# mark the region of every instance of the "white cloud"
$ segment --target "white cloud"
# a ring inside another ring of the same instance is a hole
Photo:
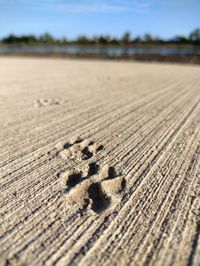
[[[9,5],[17,4],[19,5],[28,6],[32,8],[43,10],[57,10],[61,12],[76,13],[110,13],[131,12],[147,12],[149,9],[149,4],[145,2],[137,0],[79,0],[75,1],[61,0],[42,0],[38,1],[30,0],[0,0],[0,4]]]
[[[140,12],[147,11],[147,10],[149,6],[145,3],[138,2],[131,0],[133,1],[121,0],[112,0],[108,1],[104,0],[93,1],[88,1],[79,1],[79,3],[63,3],[57,6],[57,8],[65,10],[69,12],[99,12],[108,13],[112,12],[116,13],[117,12],[125,12],[123,11],[130,12]]]

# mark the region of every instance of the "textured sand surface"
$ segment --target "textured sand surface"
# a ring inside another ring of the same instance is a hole
[[[0,139],[0,260],[2,265],[150,265],[200,265],[200,104],[200,67],[191,66],[112,62],[56,60],[52,59],[28,59],[0,58],[0,112],[1,116]]]

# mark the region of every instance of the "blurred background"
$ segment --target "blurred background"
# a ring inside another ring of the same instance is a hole
[[[131,59],[145,61],[167,61],[200,63],[200,15],[199,17],[200,4],[200,0],[86,0],[41,0],[37,1],[31,0],[0,0],[0,55],[40,56],[67,57],[77,57],[123,59]]]

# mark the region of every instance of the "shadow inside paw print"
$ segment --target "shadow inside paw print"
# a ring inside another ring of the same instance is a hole
[[[118,176],[114,167],[107,165],[100,169],[100,166],[94,162],[88,165],[88,163],[82,171],[68,171],[62,174],[61,178],[62,186],[66,193],[66,200],[69,205],[78,207],[80,210],[89,209],[96,213],[100,213],[104,211],[119,201],[124,191],[126,185],[125,180],[123,176]]]
[[[94,154],[90,151],[89,147],[85,147],[82,151],[82,159],[85,160],[86,160],[92,157],[93,155]]]
[[[111,200],[109,196],[103,191],[100,183],[92,183],[88,189],[88,196],[90,200],[91,198],[91,208],[94,212],[98,213],[103,211],[109,207],[111,203]]]
[[[73,187],[78,184],[81,180],[82,176],[82,173],[78,172],[79,173],[74,173],[68,176],[68,178],[66,182],[67,189],[68,187],[69,189]]]

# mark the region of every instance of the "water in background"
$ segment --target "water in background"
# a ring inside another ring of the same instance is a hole
[[[109,56],[121,56],[125,55],[144,54],[170,55],[200,55],[200,49],[187,49],[167,48],[163,48],[159,47],[153,48],[141,48],[125,47],[127,48],[119,47],[100,47],[80,46],[35,46],[31,47],[0,47],[0,53],[14,53],[18,52],[27,53],[59,53],[59,52],[71,54],[93,54]]]

